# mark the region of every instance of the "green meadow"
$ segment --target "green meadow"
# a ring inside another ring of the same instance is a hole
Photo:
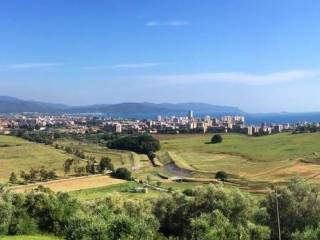
[[[100,145],[92,143],[75,141],[75,140],[64,139],[54,142],[64,147],[68,146],[74,149],[78,149],[83,151],[86,156],[91,156],[95,158],[98,162],[102,157],[107,157],[111,158],[112,162],[116,168],[121,167],[125,167],[131,169],[135,166],[139,166],[143,165],[143,162],[147,162],[149,161],[146,155],[141,154],[137,154],[133,152],[128,151],[116,150],[112,149],[112,150]]]
[[[211,144],[210,140],[213,134],[155,135],[161,142],[161,150],[157,153],[157,161],[163,165],[156,168],[152,166],[146,155],[133,153],[128,151],[112,150],[96,144],[65,139],[57,141],[60,146],[69,146],[75,149],[82,149],[86,156],[93,156],[98,162],[101,157],[109,156],[116,168],[125,167],[132,170],[135,178],[154,182],[161,181],[163,185],[170,185],[178,189],[184,187],[171,181],[163,179],[163,176],[172,177],[182,175],[197,179],[214,179],[216,171],[224,171],[229,174],[231,182],[242,186],[264,186],[271,183],[282,183],[295,176],[299,176],[317,184],[320,180],[320,133],[293,134],[289,133],[284,133],[260,137],[250,137],[238,134],[223,134],[223,143]],[[32,167],[37,168],[44,166],[48,169],[56,169],[59,175],[63,176],[63,164],[66,159],[75,156],[67,154],[63,151],[53,147],[27,141],[16,137],[6,136],[0,136],[0,182],[6,182],[12,171],[28,170]],[[134,198],[140,194],[133,194],[124,190],[129,189],[127,185],[117,185],[76,192],[77,197],[85,199],[98,198],[110,192],[117,192]],[[196,182],[187,186],[201,184]],[[157,195],[157,193],[151,193],[150,195]]]
[[[55,169],[58,174],[63,174],[63,164],[65,160],[72,157],[62,151],[54,149],[53,147],[35,143],[27,141],[23,139],[11,136],[0,136],[0,165],[1,163],[0,172],[0,182],[7,182],[11,172],[15,171],[18,175],[21,169],[27,171],[31,168],[39,168],[43,166],[50,170]]]
[[[317,180],[317,174],[320,173],[320,133],[293,134],[289,133],[283,133],[274,135],[259,137],[250,137],[245,135],[235,134],[223,134],[223,143],[211,144],[210,141],[212,134],[197,135],[184,135],[158,136],[161,141],[162,150],[158,153],[159,160],[165,163],[173,162],[182,169],[190,170],[195,177],[203,176],[208,177],[218,171],[225,171],[231,175],[250,180],[261,181],[284,181],[293,176],[300,176],[311,179]]]

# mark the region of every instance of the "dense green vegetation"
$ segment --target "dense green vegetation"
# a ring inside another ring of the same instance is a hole
[[[220,134],[216,134],[211,138],[211,142],[214,144],[222,142],[223,140],[222,136]]]
[[[151,135],[145,134],[139,134],[137,135],[131,135],[125,136],[109,142],[107,146],[112,149],[129,150],[137,153],[146,154],[160,150],[160,144],[159,140],[158,140]]]
[[[21,194],[14,193],[2,188],[0,192],[0,235],[35,235],[43,233],[56,235],[61,238],[82,240],[87,239],[105,240],[134,239],[163,239],[236,240],[240,239],[249,240],[265,240],[278,238],[278,229],[276,199],[274,191],[272,191],[259,201],[250,195],[235,188],[226,188],[221,185],[212,185],[204,187],[196,187],[183,192],[163,193],[158,198],[129,200],[116,194],[108,195],[101,199],[87,202],[81,202],[64,193],[54,193],[43,187],[29,193]],[[307,183],[301,179],[293,179],[287,186],[277,187],[277,195],[281,227],[281,237],[285,240],[301,240],[318,239],[319,233],[320,210],[319,187]]]
[[[112,175],[117,178],[128,180],[131,180],[131,173],[128,169],[124,168],[118,168]]]
[[[226,172],[222,171],[218,171],[215,175],[216,178],[222,181],[226,181],[228,177],[228,174]]]
[[[60,240],[59,238],[50,236],[40,235],[30,235],[32,236],[24,235],[17,235],[15,236],[7,236],[0,238],[2,240]]]

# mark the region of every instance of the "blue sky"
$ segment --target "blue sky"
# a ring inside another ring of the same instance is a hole
[[[320,2],[312,0],[228,0],[111,0],[105,1],[91,0],[49,0],[7,0],[0,3],[0,95],[8,95],[22,98],[78,105],[98,103],[112,103],[132,101],[167,102],[206,102],[212,104],[237,106],[249,112],[310,111],[320,111],[320,103],[318,99],[320,87]]]

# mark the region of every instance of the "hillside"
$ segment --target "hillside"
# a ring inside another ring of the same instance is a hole
[[[61,104],[57,104],[34,101],[23,100],[16,98],[4,96],[0,96],[0,113],[4,114],[28,112],[33,113],[37,112],[40,113],[72,113],[76,114],[81,113],[98,113],[107,114],[111,116],[126,117],[153,117],[157,115],[171,114],[174,115],[186,115],[187,111],[191,109],[197,114],[243,114],[244,112],[237,107],[223,106],[219,106],[202,103],[181,103],[177,104],[165,103],[158,104],[152,103],[133,103],[131,102],[115,104],[106,104],[83,106],[69,106]]]
[[[320,148],[318,144],[320,137],[320,133],[308,134],[295,134],[285,133],[256,138],[237,134],[227,134],[223,135],[224,141],[218,144],[209,144],[211,135],[197,135],[157,136],[161,139],[162,149],[159,155],[161,161],[170,167],[166,170],[172,171],[172,164],[174,164],[190,173],[190,176],[199,177],[214,177],[215,172],[220,171],[225,171],[236,178],[240,178],[252,181],[278,182],[285,181],[295,176],[300,176],[319,183],[320,161]],[[173,172],[174,176],[177,173]]]
[[[59,175],[63,175],[63,165],[64,161],[72,156],[61,151],[57,150],[52,147],[27,141],[23,139],[11,136],[4,136],[0,135],[0,162],[1,166],[0,171],[0,183],[7,182],[11,172],[16,172],[18,175],[21,170],[28,171],[32,168],[38,169],[43,166],[50,170],[56,170]]]

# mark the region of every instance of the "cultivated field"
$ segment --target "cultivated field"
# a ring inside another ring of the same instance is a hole
[[[55,169],[58,174],[63,174],[63,164],[65,160],[71,157],[70,155],[66,154],[62,151],[54,149],[53,147],[35,143],[24,140],[20,138],[9,136],[0,136],[0,182],[7,182],[11,172],[15,171],[18,175],[20,170],[29,171],[30,168],[39,168],[44,165],[49,171]]]
[[[177,170],[172,168],[172,164],[179,167],[182,174],[188,173],[192,176],[199,177],[207,177],[211,175],[213,177],[215,172],[222,170],[227,172],[235,178],[253,181],[280,182],[294,176],[300,176],[313,181],[317,181],[320,170],[320,133],[299,134],[295,135],[287,133],[261,137],[249,137],[244,135],[234,134],[223,134],[223,143],[217,144],[213,144],[209,143],[212,135],[182,135],[158,136],[161,140],[162,149],[158,154],[159,160],[168,165],[166,171],[172,174],[180,174]]]
[[[92,188],[103,187],[112,185],[117,184],[126,183],[126,181],[124,180],[112,178],[108,176],[102,175],[91,175],[93,176],[78,177],[74,178],[57,180],[48,182],[44,182],[35,184],[31,184],[23,186],[18,186],[11,188],[16,192],[21,192],[30,191],[40,185],[50,188],[52,191],[59,192],[63,192],[76,191],[76,190]]]

